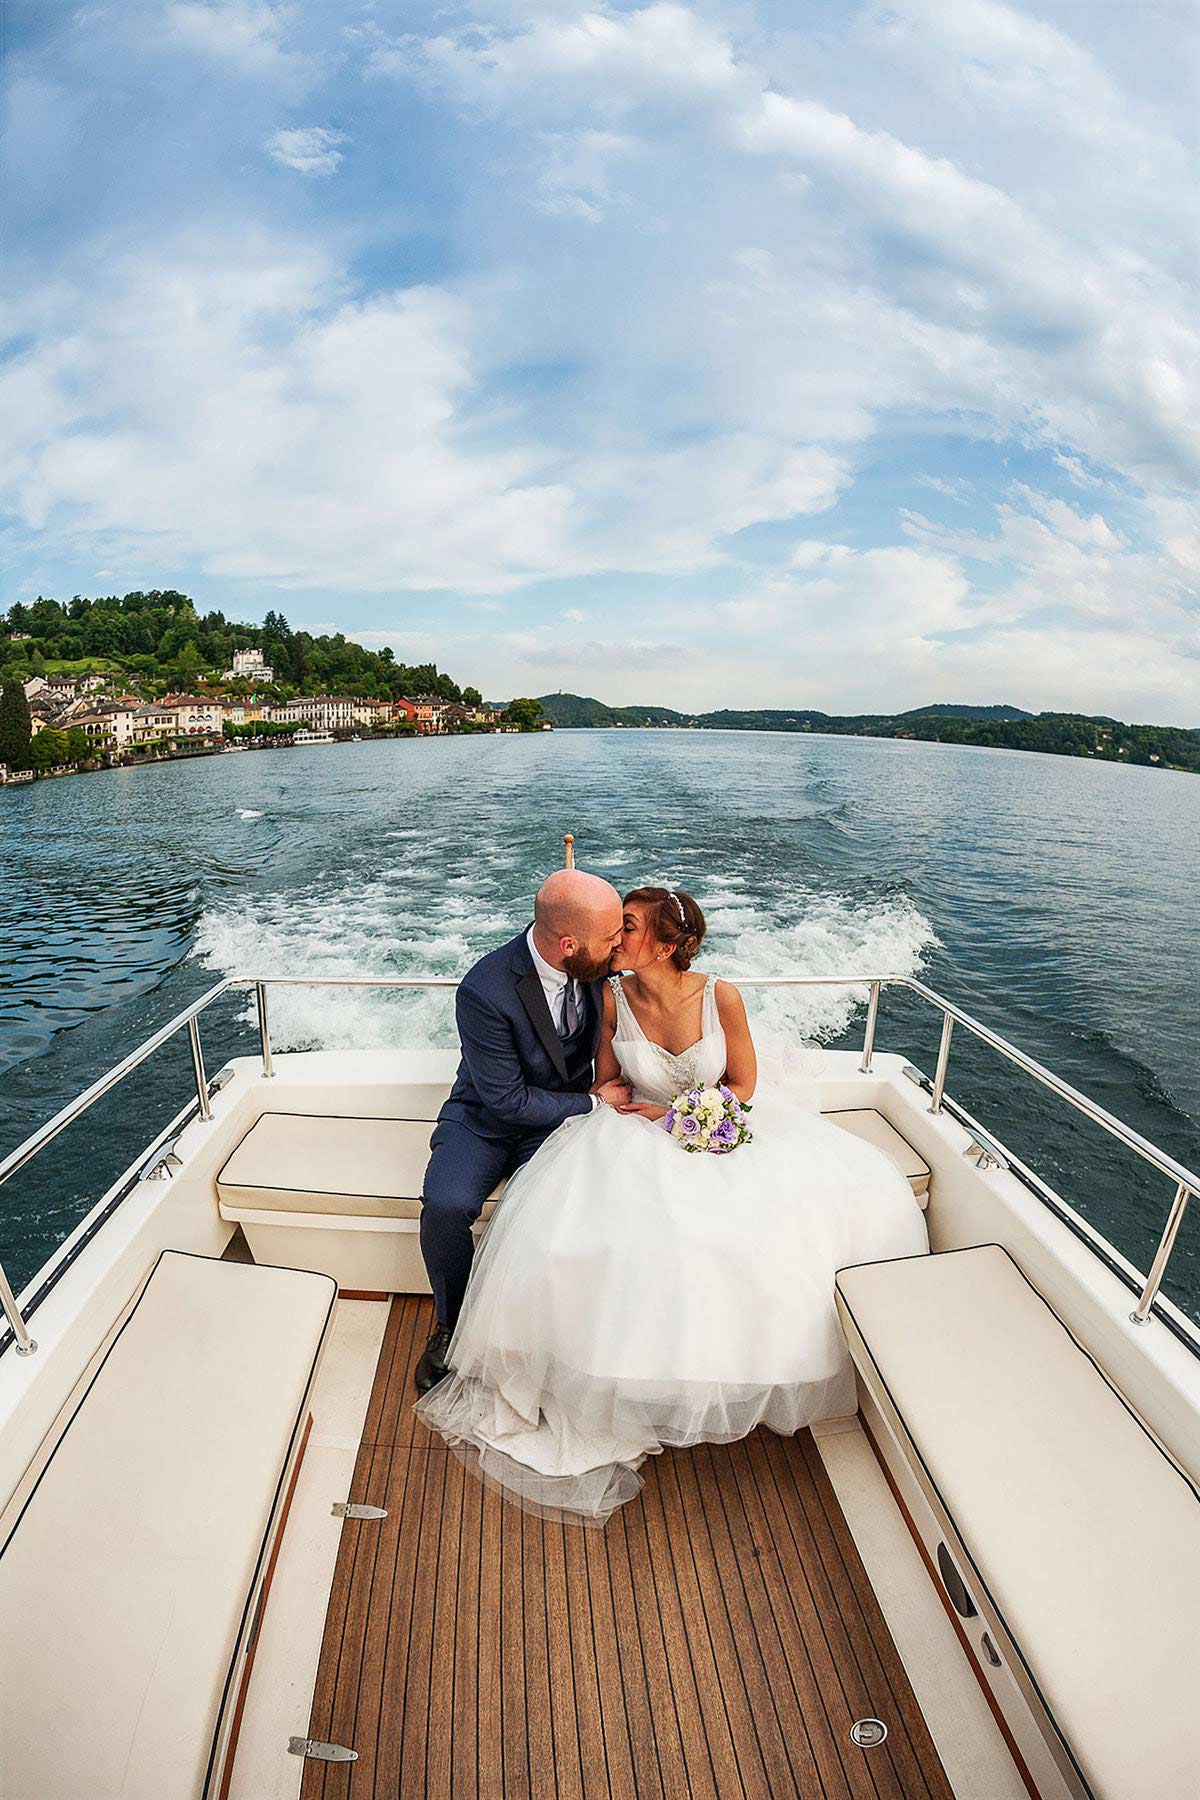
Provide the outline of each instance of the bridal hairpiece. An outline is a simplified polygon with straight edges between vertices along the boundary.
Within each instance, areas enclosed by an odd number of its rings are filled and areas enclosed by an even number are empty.
[[[688,928],[685,910],[678,894],[671,884],[666,883],[666,891],[674,901],[679,916],[680,922],[686,932]]]

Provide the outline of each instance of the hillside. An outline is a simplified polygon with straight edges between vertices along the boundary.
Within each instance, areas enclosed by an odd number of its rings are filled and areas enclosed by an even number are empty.
[[[330,692],[384,698],[421,693],[447,700],[478,699],[431,664],[412,667],[398,663],[388,647],[376,653],[344,637],[291,629],[283,615],[269,610],[261,627],[229,620],[219,610],[200,614],[188,595],[172,589],[97,597],[74,596],[68,604],[42,597],[31,603],[14,603],[0,619],[0,680],[27,680],[31,674],[103,672],[123,677],[151,697],[168,690],[187,691],[208,680],[220,680],[237,650],[259,648],[273,668],[275,694]]]
[[[545,713],[556,726],[594,728],[661,726],[714,730],[754,730],[904,738],[981,747],[1032,751],[1200,771],[1200,730],[1129,724],[1105,716],[1058,713],[1033,714],[1011,705],[976,706],[939,703],[893,715],[831,715],[815,709],[721,709],[689,716],[657,707],[616,707],[579,695],[552,694],[539,697]]]
[[[633,727],[679,725],[688,722],[686,715],[665,707],[634,706],[615,708],[593,698],[560,692],[537,697],[545,714],[556,727],[571,728],[608,728],[618,726]]]
[[[897,715],[898,718],[943,717],[977,720],[1002,720],[1007,721],[1032,718],[1036,716],[1023,709],[1007,705],[978,706],[939,703],[912,709]]]

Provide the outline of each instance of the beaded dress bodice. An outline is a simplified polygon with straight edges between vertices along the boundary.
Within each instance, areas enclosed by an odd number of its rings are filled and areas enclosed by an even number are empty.
[[[725,1072],[727,1056],[726,1041],[716,1002],[714,977],[707,978],[703,995],[700,1038],[680,1053],[673,1053],[648,1039],[625,996],[621,977],[609,978],[615,997],[617,1020],[612,1045],[624,1076],[633,1089],[635,1100],[666,1106],[679,1094],[695,1087],[716,1084]]]

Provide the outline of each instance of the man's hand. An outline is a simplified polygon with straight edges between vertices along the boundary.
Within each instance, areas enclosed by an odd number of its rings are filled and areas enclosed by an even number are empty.
[[[623,1108],[632,1101],[632,1091],[628,1083],[613,1078],[595,1089],[596,1096],[604,1103],[617,1108]]]

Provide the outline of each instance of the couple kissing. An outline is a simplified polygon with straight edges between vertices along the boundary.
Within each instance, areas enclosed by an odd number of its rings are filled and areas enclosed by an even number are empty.
[[[421,1219],[421,1243],[438,1319],[417,1371],[418,1413],[480,1473],[530,1509],[600,1524],[640,1488],[639,1464],[662,1448],[738,1439],[762,1424],[784,1433],[856,1410],[853,1372],[834,1309],[833,1278],[842,1265],[927,1250],[924,1219],[905,1180],[882,1153],[804,1108],[784,1085],[757,1094],[756,1049],[738,988],[691,967],[705,939],[705,919],[694,897],[666,886],[638,886],[623,899],[601,878],[570,868],[554,873],[536,894],[533,923],[471,968],[456,994],[462,1063],[431,1140]],[[476,1251],[471,1229],[500,1183],[505,1189]],[[753,1134],[744,1116],[755,1101]]]

